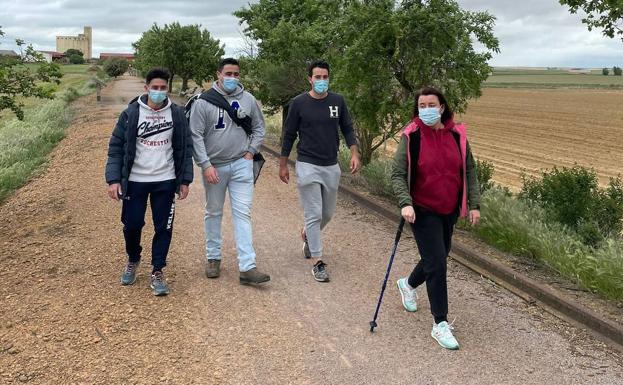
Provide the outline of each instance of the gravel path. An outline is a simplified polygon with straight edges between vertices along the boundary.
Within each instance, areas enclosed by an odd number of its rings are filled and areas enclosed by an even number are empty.
[[[194,182],[188,200],[178,202],[172,247],[166,272],[172,291],[168,297],[156,298],[150,293],[148,258],[141,267],[136,285],[123,288],[118,282],[125,258],[120,220],[120,205],[106,198],[103,174],[108,138],[119,112],[142,85],[134,78],[122,77],[104,90],[101,106],[93,96],[78,101],[78,114],[66,138],[55,151],[46,170],[0,206],[0,384],[486,384],[623,384],[622,356],[579,331],[452,262],[449,267],[450,309],[462,350],[452,352],[443,350],[430,338],[431,318],[424,290],[420,290],[420,310],[413,315],[403,311],[394,281],[409,272],[418,257],[411,237],[402,241],[375,334],[368,330],[396,228],[341,198],[335,218],[326,231],[325,246],[332,282],[319,284],[311,278],[309,261],[302,259],[298,234],[302,221],[295,185],[279,183],[277,159],[269,158],[256,189],[253,217],[258,266],[272,275],[270,284],[257,288],[239,285],[229,212],[224,219],[223,273],[218,280],[207,280],[203,274],[203,187]],[[145,255],[149,257],[150,219],[146,224]]]

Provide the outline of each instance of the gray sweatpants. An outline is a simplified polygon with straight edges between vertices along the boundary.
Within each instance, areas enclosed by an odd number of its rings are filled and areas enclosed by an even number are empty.
[[[308,244],[312,257],[317,258],[322,256],[322,249],[321,230],[328,224],[336,209],[337,195],[341,172],[340,168],[338,164],[330,166],[319,166],[304,162],[296,161],[296,168],[297,185],[300,201],[304,211],[305,223],[305,230]]]

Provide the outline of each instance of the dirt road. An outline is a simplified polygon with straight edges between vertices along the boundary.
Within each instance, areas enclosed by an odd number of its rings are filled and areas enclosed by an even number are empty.
[[[420,290],[420,310],[412,315],[403,310],[393,282],[408,273],[418,258],[413,240],[407,237],[401,245],[375,334],[367,331],[396,229],[342,198],[334,221],[326,229],[325,246],[332,282],[323,285],[312,280],[309,263],[301,257],[298,233],[302,220],[295,185],[278,182],[276,159],[269,159],[256,188],[253,217],[258,266],[272,275],[272,282],[260,288],[239,285],[229,213],[224,220],[224,271],[218,280],[207,280],[203,274],[203,187],[195,181],[188,200],[178,202],[167,275],[172,291],[168,297],[154,297],[149,290],[149,250],[151,221],[147,219],[144,260],[136,285],[123,288],[118,281],[125,259],[120,220],[120,205],[106,198],[103,173],[108,139],[118,113],[142,85],[134,78],[121,78],[104,90],[104,103],[97,105],[93,96],[79,102],[77,118],[44,172],[0,206],[0,384],[472,384],[623,384],[622,356],[589,337],[453,263],[449,267],[450,309],[462,350],[452,352],[441,349],[430,337],[431,318],[424,290]]]

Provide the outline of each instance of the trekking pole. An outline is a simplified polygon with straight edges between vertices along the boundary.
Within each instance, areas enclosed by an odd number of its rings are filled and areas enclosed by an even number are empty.
[[[402,217],[397,231],[392,251],[385,276],[376,308],[373,319],[370,323],[370,332],[374,332],[374,328],[378,326],[376,322],[380,308],[385,289],[386,289],[387,283],[393,262],[397,249],[398,245],[405,222],[404,216]]]

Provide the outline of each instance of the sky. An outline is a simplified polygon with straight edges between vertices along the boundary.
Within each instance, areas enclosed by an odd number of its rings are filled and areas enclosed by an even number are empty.
[[[0,0],[0,25],[7,36],[0,38],[0,49],[16,49],[14,38],[20,38],[41,50],[55,50],[55,35],[75,35],[82,33],[84,24],[93,27],[93,55],[98,58],[100,52],[132,52],[131,44],[155,22],[160,25],[177,21],[183,24],[200,24],[225,45],[226,54],[236,56],[243,47],[242,29],[232,12],[248,4],[249,0],[184,0],[180,1],[166,0],[109,0],[105,1],[75,0],[46,1],[34,0]],[[568,67],[588,67],[597,68],[623,65],[623,41],[619,38],[610,39],[597,30],[590,32],[581,21],[581,16],[571,14],[555,0],[457,0],[462,8],[473,11],[487,11],[497,17],[495,34],[500,41],[501,52],[492,58],[490,65],[497,66]]]

